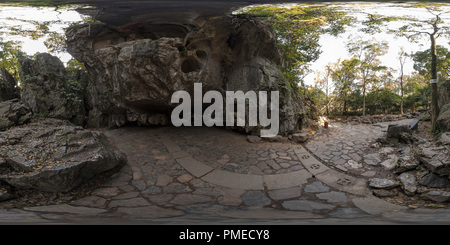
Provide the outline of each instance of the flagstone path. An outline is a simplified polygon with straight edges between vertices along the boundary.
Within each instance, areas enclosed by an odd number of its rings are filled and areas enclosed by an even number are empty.
[[[296,144],[289,141],[249,143],[245,135],[218,128],[192,127],[179,128],[173,127],[150,128],[129,127],[106,131],[106,135],[128,156],[128,164],[89,196],[67,204],[29,207],[11,210],[0,210],[0,223],[18,223],[22,222],[39,223],[148,223],[153,224],[208,223],[269,223],[278,222],[284,224],[334,223],[371,224],[416,223],[450,223],[450,209],[430,210],[426,209],[412,209],[386,202],[371,195],[367,185],[367,178],[388,173],[379,163],[390,157],[388,150],[382,151],[374,146],[375,140],[383,134],[389,123],[355,125],[334,123],[327,129],[323,129],[313,138],[304,144]],[[409,123],[406,119],[395,123]]]

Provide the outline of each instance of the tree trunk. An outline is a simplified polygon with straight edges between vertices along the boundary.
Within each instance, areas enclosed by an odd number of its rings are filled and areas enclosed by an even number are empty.
[[[431,94],[432,98],[431,109],[432,129],[431,127],[432,132],[436,132],[436,122],[439,115],[438,99],[437,98],[438,94],[437,89],[437,60],[436,41],[435,36],[434,34],[430,34],[431,46],[431,79],[435,82],[431,83]]]
[[[366,97],[366,88],[365,83],[364,81],[363,90],[363,116],[365,116],[365,111]]]
[[[403,67],[402,65],[401,72],[400,82],[401,96],[400,112],[400,115],[403,115],[403,101],[404,97],[403,84]]]

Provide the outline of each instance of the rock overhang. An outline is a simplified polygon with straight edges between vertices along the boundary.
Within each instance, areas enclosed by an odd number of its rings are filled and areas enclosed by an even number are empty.
[[[286,82],[280,69],[282,65],[282,52],[276,44],[275,36],[268,24],[245,16],[234,16],[230,14],[233,10],[249,5],[261,3],[282,3],[282,1],[244,1],[206,0],[190,1],[186,0],[164,1],[149,0],[133,1],[71,0],[63,1],[35,1],[36,2],[89,5],[90,7],[76,9],[81,13],[89,15],[100,22],[77,25],[66,30],[68,52],[77,60],[84,63],[89,77],[84,99],[86,110],[86,126],[101,127],[106,126],[119,127],[131,122],[140,125],[165,125],[168,121],[167,117],[176,105],[170,102],[170,95],[179,90],[191,91],[194,83],[203,83],[204,91],[214,90],[222,93],[226,90],[239,91],[281,91],[280,84]],[[280,133],[284,135],[293,133],[301,127],[305,109],[302,100],[295,91],[285,91],[280,93]],[[260,127],[246,127],[246,133],[258,133]]]

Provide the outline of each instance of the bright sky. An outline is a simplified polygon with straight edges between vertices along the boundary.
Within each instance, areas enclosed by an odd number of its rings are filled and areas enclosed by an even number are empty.
[[[21,20],[52,21],[59,20],[64,22],[50,26],[53,30],[60,32],[71,23],[81,21],[83,16],[82,16],[74,10],[66,9],[61,9],[57,11],[53,8],[46,7],[8,6],[0,5],[0,26],[22,25],[22,28],[34,28]],[[316,71],[324,71],[324,67],[330,62],[334,62],[338,59],[345,59],[350,57],[345,48],[347,41],[356,38],[360,34],[350,27],[347,32],[338,38],[323,36],[320,41],[322,46],[322,56],[312,65],[312,69]],[[403,4],[389,3],[346,3],[341,5],[351,13],[363,12],[368,13],[377,13],[391,16],[406,15],[415,17],[428,19],[432,17],[425,9],[411,8],[405,8]],[[363,36],[363,39],[370,38],[375,38],[380,41],[385,40],[389,41],[389,53],[381,59],[384,64],[397,70],[399,67],[399,62],[397,58],[398,52],[402,46],[408,54],[413,51],[425,50],[429,48],[429,40],[423,38],[422,46],[408,42],[405,38],[394,39],[393,35],[388,35],[384,33],[370,36]],[[35,41],[23,37],[8,35],[3,35],[3,40],[18,40],[22,41],[23,51],[30,55],[34,55],[37,52],[46,52],[47,50],[43,43],[45,37]],[[312,84],[316,75],[314,72],[305,77],[307,84]],[[62,53],[58,55],[63,62],[67,62],[71,57],[68,53]],[[412,71],[412,63],[410,60],[406,67],[405,75]],[[449,45],[444,39],[438,40],[439,45]],[[442,16],[444,20],[450,20],[450,13]],[[448,8],[442,8],[450,11],[450,3]],[[360,17],[358,14],[354,16]]]
[[[407,53],[426,50],[430,48],[430,41],[426,37],[420,40],[419,44],[410,43],[406,38],[397,38],[393,35],[385,33],[380,33],[368,36],[356,31],[357,28],[348,28],[346,33],[337,38],[330,36],[323,36],[320,41],[323,50],[321,57],[310,67],[315,71],[325,71],[324,67],[330,62],[334,62],[340,58],[341,60],[352,57],[346,52],[346,43],[350,40],[362,35],[364,40],[374,38],[379,41],[388,41],[389,47],[389,52],[384,57],[380,58],[384,65],[392,68],[398,70],[400,66],[398,58],[398,53],[402,46]],[[343,6],[355,17],[360,18],[361,16],[356,12],[360,12],[390,16],[410,16],[421,19],[427,20],[433,17],[426,9],[420,8],[405,8],[403,4],[391,3],[353,3],[355,4],[348,3]],[[305,84],[312,85],[317,73],[312,73],[305,77]],[[413,64],[410,59],[405,66],[404,71],[404,75],[413,71]],[[448,40],[442,38],[437,40],[437,44],[449,47]],[[446,13],[441,16],[443,20],[450,21],[450,14]],[[450,4],[446,7],[441,8],[445,11],[450,11]]]
[[[0,5],[0,26],[17,26],[26,30],[28,29],[33,30],[35,26],[23,21],[63,21],[60,23],[55,23],[50,26],[50,31],[63,32],[63,28],[68,27],[70,23],[82,21],[83,16],[74,10],[66,9],[60,9],[56,12],[55,8],[45,7],[12,6]],[[22,41],[22,49],[29,55],[33,55],[37,52],[47,52],[47,49],[44,44],[45,37],[35,40],[31,40],[30,38],[13,35],[2,34],[3,41],[15,40]],[[57,55],[65,64],[71,57],[68,53],[61,53]]]

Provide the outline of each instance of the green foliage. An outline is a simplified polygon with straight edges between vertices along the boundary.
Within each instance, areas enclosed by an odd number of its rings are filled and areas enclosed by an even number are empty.
[[[367,109],[370,114],[394,114],[399,112],[400,104],[400,96],[387,88],[382,88],[371,92],[367,96]]]
[[[21,43],[16,41],[5,41],[7,42],[0,41],[0,68],[3,68],[11,74],[18,82],[19,78],[19,70],[20,64],[19,60],[28,57],[22,50],[21,52]]]
[[[431,53],[430,49],[422,51],[418,51],[412,54],[411,57],[414,62],[413,68],[428,79],[430,79],[431,65],[431,59],[430,61]],[[442,75],[450,76],[450,51],[440,45],[436,45],[437,59],[437,72],[441,72]]]
[[[44,42],[44,44],[48,50],[49,53],[56,53],[65,52],[67,49],[65,35],[64,33],[59,33],[55,32],[53,33],[49,33],[48,37]]]
[[[349,17],[337,7],[332,7],[324,5],[305,6],[289,5],[262,5],[242,9],[238,13],[260,18],[270,22],[272,25],[280,45],[284,51],[285,57],[283,68],[285,77],[288,83],[297,86],[299,81],[303,84],[302,79],[307,73],[310,63],[316,61],[321,53],[319,41],[321,35],[325,33],[336,35],[343,32],[345,25],[351,25],[352,18]]]

